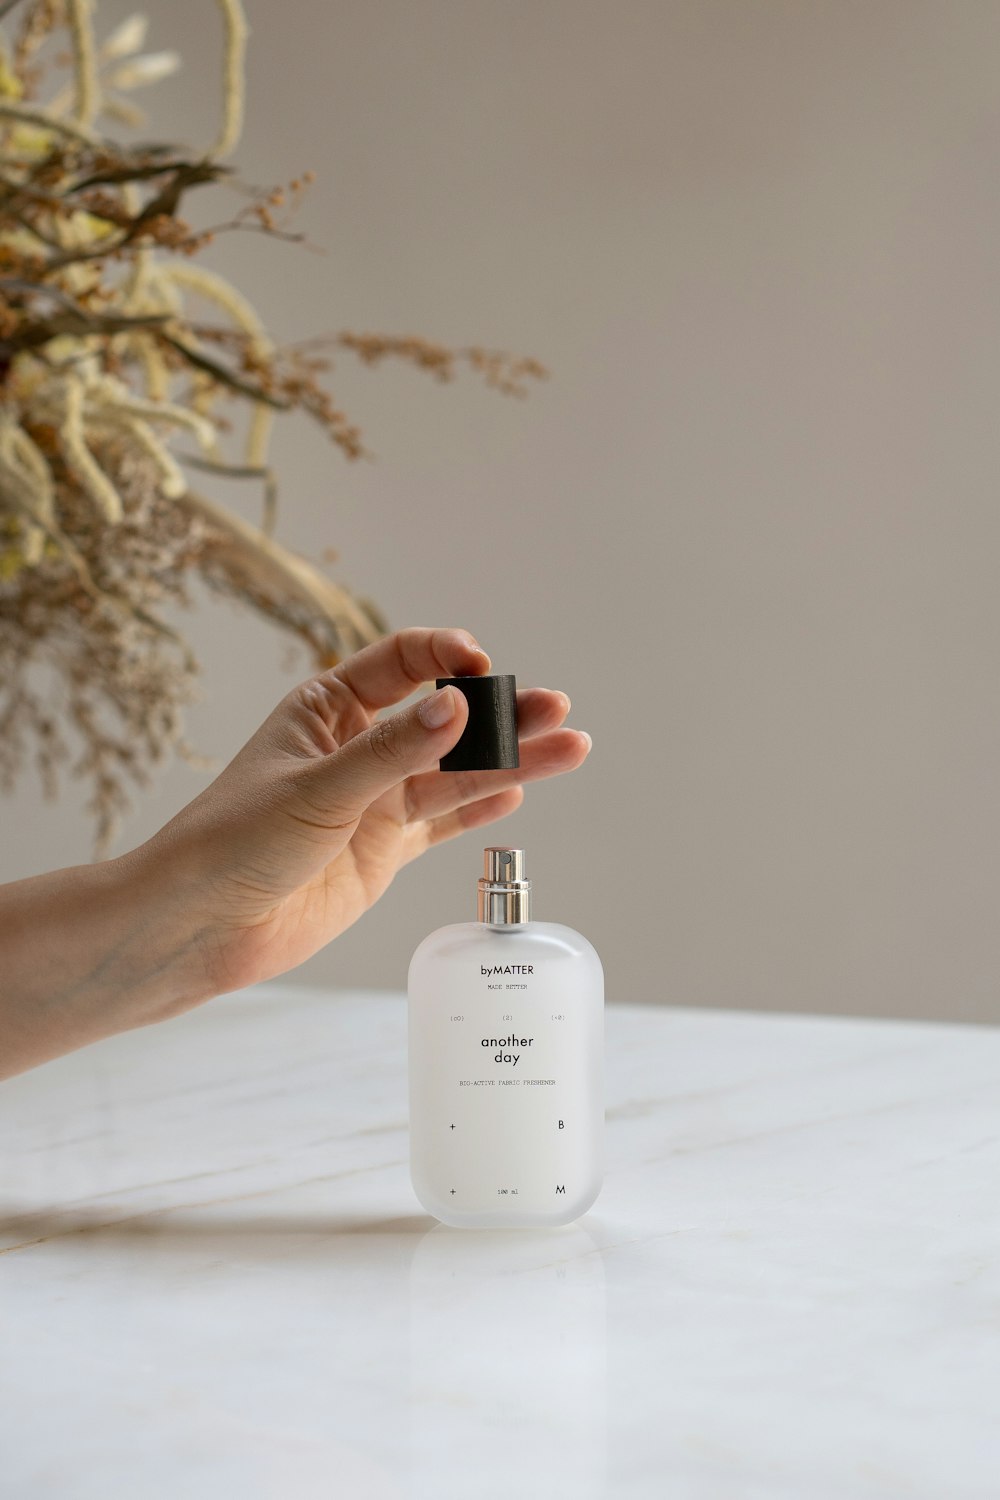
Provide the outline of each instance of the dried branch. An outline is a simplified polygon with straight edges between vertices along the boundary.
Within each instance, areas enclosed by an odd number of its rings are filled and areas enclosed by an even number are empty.
[[[278,544],[242,518],[191,490],[177,500],[180,506],[207,523],[202,568],[208,574],[217,568],[235,594],[248,598],[272,619],[277,612],[283,622],[305,640],[323,665],[331,665],[377,637],[382,631],[373,616],[346,592],[301,557]]]
[[[163,618],[167,607],[188,607],[193,578],[254,610],[304,644],[316,666],[329,666],[388,630],[381,613],[275,539],[279,484],[266,456],[274,414],[299,410],[318,423],[349,460],[367,455],[360,431],[329,390],[330,352],[345,351],[370,367],[399,358],[445,382],[470,369],[499,391],[520,395],[545,370],[536,362],[478,348],[451,349],[420,338],[346,332],[281,347],[237,288],[192,259],[216,234],[244,228],[316,249],[289,223],[314,177],[305,171],[283,188],[260,189],[241,184],[220,160],[238,140],[243,114],[242,62],[247,33],[240,0],[216,0],[225,27],[222,116],[215,146],[193,159],[174,143],[123,144],[104,135],[103,123],[136,117],[119,92],[173,71],[175,54],[134,55],[144,45],[145,19],[130,17],[100,44],[93,30],[93,0],[27,0],[0,97],[0,787],[10,788],[32,753],[47,795],[56,793],[61,768],[86,781],[101,854],[129,802],[126,787],[147,785],[151,768],[171,752],[196,760],[182,733],[183,710],[194,698],[199,665],[182,632]],[[185,470],[262,484],[260,527],[190,487]],[[230,220],[199,230],[186,217],[190,193],[226,179],[250,197]],[[68,59],[69,76],[45,104],[40,100],[48,66]],[[249,417],[242,456],[228,453],[234,405]],[[201,452],[174,452],[177,431],[195,440]],[[196,317],[199,300],[211,304],[217,323]],[[69,36],[69,54],[54,51],[57,34]],[[0,0],[0,18],[14,8]]]

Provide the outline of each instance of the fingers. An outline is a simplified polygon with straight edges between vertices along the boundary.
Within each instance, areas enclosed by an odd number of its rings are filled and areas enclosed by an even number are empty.
[[[562,724],[571,706],[568,696],[562,692],[535,688],[519,689],[516,695],[519,741],[546,730],[555,728]]]
[[[375,799],[412,776],[428,770],[455,745],[467,721],[468,705],[465,696],[455,687],[444,687],[394,715],[377,720],[326,757],[306,761],[293,772],[295,806],[290,810],[297,821],[327,832],[355,823]]]
[[[363,649],[323,675],[345,684],[367,711],[374,711],[401,701],[422,684],[439,677],[482,675],[490,670],[490,658],[466,630],[411,627],[395,633]]]
[[[433,771],[412,777],[406,788],[407,822],[411,823],[438,817],[514,786],[571,771],[583,763],[591,747],[590,737],[583,732],[562,728],[546,732],[520,742],[520,766],[512,769],[447,773]]]
[[[497,779],[504,774],[496,771],[448,773],[433,771],[411,778],[406,788],[407,822],[435,816],[493,793],[503,784]],[[517,703],[520,768],[510,771],[510,779],[515,782],[531,778],[531,770],[537,770],[540,764],[538,749],[528,750],[527,741],[561,726],[571,705],[568,696],[561,692],[535,688],[518,690]],[[564,767],[558,762],[548,774],[554,774]],[[522,769],[528,773],[527,777],[519,775]]]
[[[518,693],[520,767],[509,770],[461,773],[430,772],[412,778],[407,787],[408,816],[404,842],[404,864],[417,857],[428,848],[511,814],[524,803],[524,783],[571,770],[582,763],[592,746],[589,734],[557,728],[571,705],[566,694],[529,688]]]

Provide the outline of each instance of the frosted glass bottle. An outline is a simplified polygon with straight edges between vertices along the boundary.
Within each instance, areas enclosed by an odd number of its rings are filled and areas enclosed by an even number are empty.
[[[562,924],[530,921],[530,890],[521,849],[486,848],[484,878],[479,881],[479,921],[447,925],[426,937],[414,952],[408,974],[410,1162],[413,1189],[424,1208],[446,1224],[461,1227],[557,1226],[574,1221],[594,1203],[603,1181],[604,1094],[603,1090],[604,978],[600,958],[585,936]]]

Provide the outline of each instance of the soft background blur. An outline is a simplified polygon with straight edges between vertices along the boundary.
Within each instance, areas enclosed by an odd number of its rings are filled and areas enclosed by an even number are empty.
[[[998,1020],[1000,795],[999,591],[1000,503],[1000,5],[951,0],[251,0],[247,131],[233,160],[261,185],[317,171],[301,220],[324,257],[248,234],[223,236],[206,257],[245,289],[278,339],[338,328],[406,332],[536,354],[554,373],[525,403],[501,398],[471,379],[445,387],[406,369],[369,372],[346,362],[334,385],[379,460],[351,466],[303,418],[279,422],[274,457],[283,478],[279,537],[314,557],[335,546],[334,574],[380,602],[394,624],[463,625],[522,683],[565,688],[595,748],[578,775],[531,789],[519,814],[411,865],[374,912],[293,976],[304,983],[403,988],[410,951],[431,927],[471,917],[484,842],[525,844],[540,917],[579,926],[603,953],[611,1000]],[[187,626],[205,664],[205,701],[189,716],[189,738],[225,761],[310,664],[252,616],[208,599]],[[209,0],[150,3],[150,47],[178,47],[185,69],[144,96],[154,133],[207,144],[218,120],[219,27]],[[1,803],[0,880],[88,859],[91,833],[73,788],[51,807],[26,777],[16,799]],[[121,850],[145,838],[208,779],[180,765],[165,773],[119,840]],[[259,494],[231,484],[215,492],[259,518]],[[137,4],[100,0],[101,35]],[[241,200],[203,194],[204,223]]]

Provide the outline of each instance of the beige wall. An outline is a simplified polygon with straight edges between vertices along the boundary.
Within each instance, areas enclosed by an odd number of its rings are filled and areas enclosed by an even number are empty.
[[[1000,406],[1000,5],[959,0],[444,0],[253,0],[248,129],[237,158],[256,182],[319,173],[304,221],[326,258],[235,235],[214,256],[250,293],[275,332],[292,338],[347,324],[528,350],[551,364],[555,379],[523,405],[468,385],[443,389],[410,373],[344,370],[338,393],[363,423],[379,463],[349,467],[303,422],[281,432],[282,537],[304,551],[339,548],[338,573],[378,599],[394,622],[468,626],[522,682],[564,687],[596,745],[584,771],[535,790],[495,836],[528,846],[540,915],[582,927],[605,956],[611,999],[997,1020],[1000,955],[997,915],[1000,785],[998,410]],[[410,950],[430,927],[469,916],[482,839],[477,834],[407,869],[375,913],[296,974],[305,983],[402,987]],[[205,702],[189,719],[197,744],[228,758],[306,665],[288,669],[279,639],[228,607],[206,602],[190,627],[206,661]],[[208,0],[151,4],[154,44],[182,49],[187,71],[149,95],[158,129],[207,142],[215,125],[216,17]],[[72,795],[46,809],[30,782],[3,808],[2,879],[87,858],[88,833]],[[182,767],[165,775],[127,831],[138,842],[204,781]],[[109,24],[133,4],[100,5]],[[256,497],[229,492],[255,515]]]

